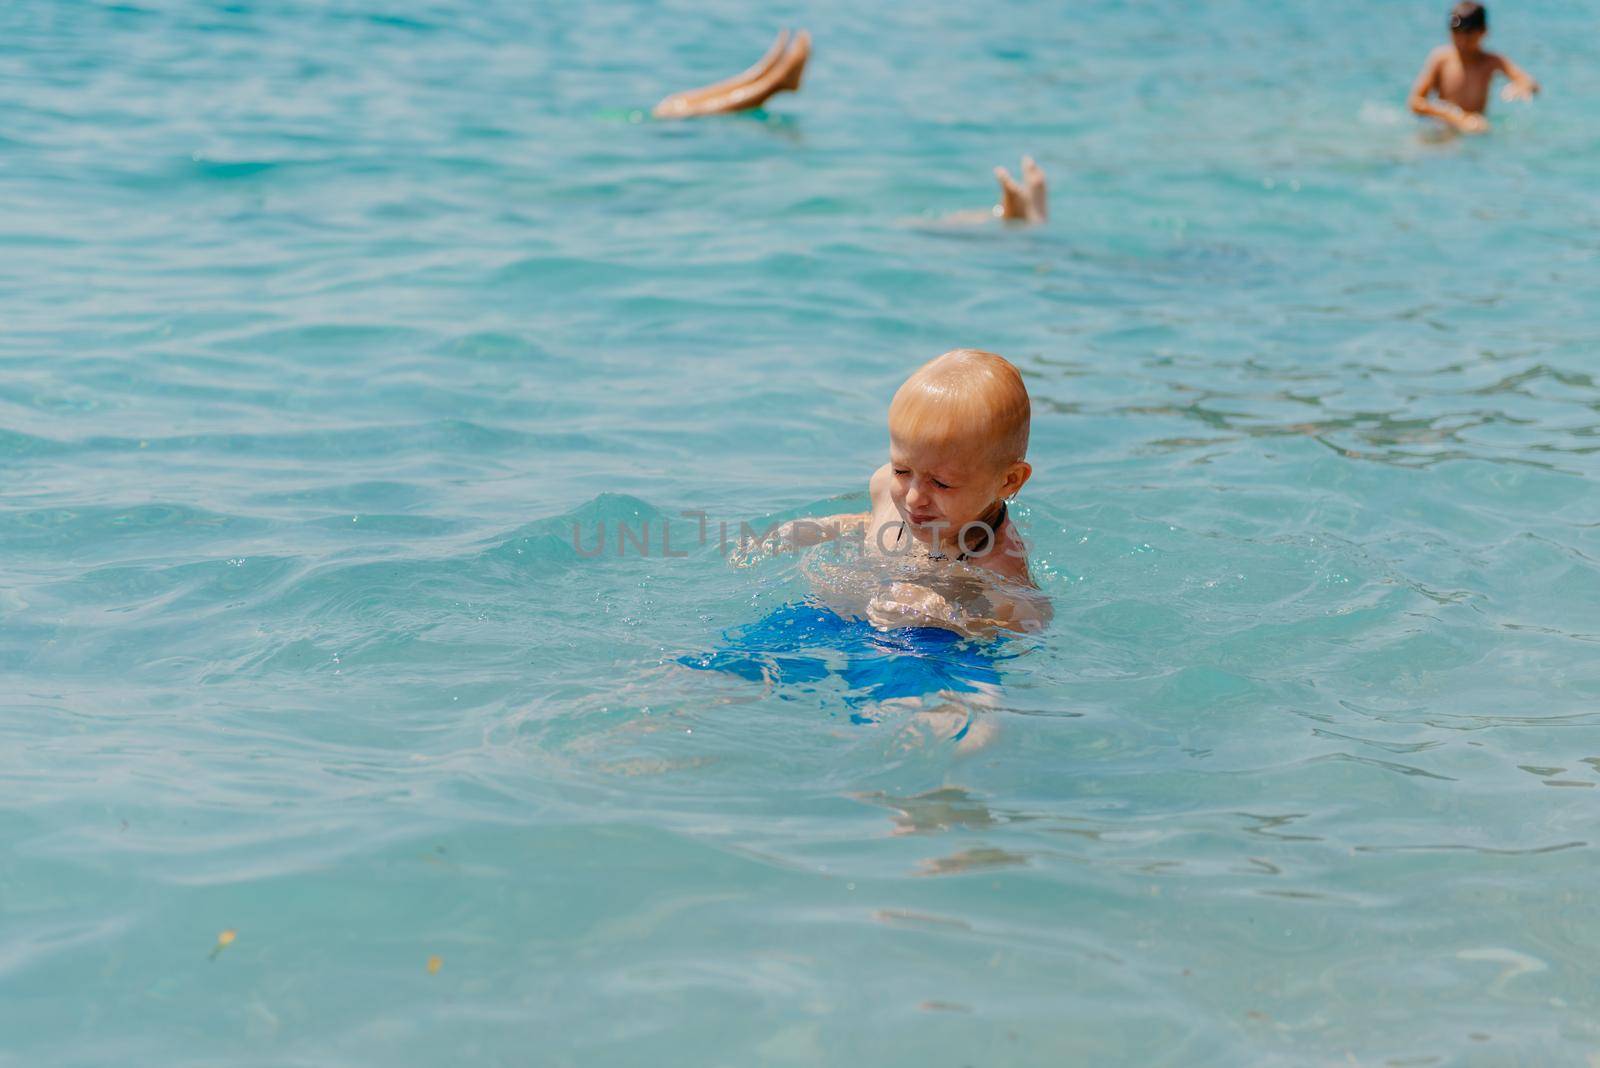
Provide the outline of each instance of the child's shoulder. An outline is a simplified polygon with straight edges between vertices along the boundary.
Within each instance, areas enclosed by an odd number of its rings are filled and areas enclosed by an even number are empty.
[[[1032,585],[1033,581],[1029,570],[1027,546],[1013,525],[1007,521],[1000,532],[999,543],[992,551],[974,560],[984,568],[1006,579]]]
[[[875,502],[888,488],[889,484],[893,477],[892,463],[885,463],[873,473],[869,480],[869,494]]]

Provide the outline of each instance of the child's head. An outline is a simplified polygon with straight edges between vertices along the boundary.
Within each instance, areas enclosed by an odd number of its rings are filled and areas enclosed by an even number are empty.
[[[1487,31],[1487,15],[1486,8],[1475,0],[1463,0],[1452,9],[1449,23],[1453,41],[1457,47],[1469,51],[1476,49]]]
[[[1032,472],[1025,459],[1030,425],[1030,402],[1020,374],[1012,364],[994,353],[961,348],[941,355],[915,371],[895,394],[889,412],[893,501],[919,540],[954,540],[964,524],[986,518],[996,502],[1017,493]]]

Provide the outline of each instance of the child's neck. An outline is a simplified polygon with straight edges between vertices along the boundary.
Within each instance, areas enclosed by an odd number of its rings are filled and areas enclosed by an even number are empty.
[[[961,528],[941,530],[938,548],[951,550],[957,554],[970,552],[983,553],[998,539],[1000,531],[1007,519],[1007,502],[1003,499],[997,499],[973,522],[983,525],[975,530],[968,523]],[[963,540],[963,530],[967,532]]]

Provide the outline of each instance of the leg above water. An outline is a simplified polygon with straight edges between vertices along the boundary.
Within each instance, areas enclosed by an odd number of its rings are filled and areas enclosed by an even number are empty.
[[[757,108],[772,96],[782,91],[797,91],[801,85],[805,67],[810,57],[811,37],[805,30],[799,31],[790,41],[786,30],[780,33],[773,46],[761,60],[742,74],[710,86],[670,95],[657,104],[652,113],[656,118],[681,118],[726,113]]]

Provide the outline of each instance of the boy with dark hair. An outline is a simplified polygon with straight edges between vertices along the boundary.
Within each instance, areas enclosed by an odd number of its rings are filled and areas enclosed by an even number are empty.
[[[1416,114],[1434,117],[1461,133],[1480,133],[1490,128],[1485,115],[1491,83],[1496,72],[1503,73],[1511,82],[1502,90],[1502,98],[1508,101],[1529,99],[1540,90],[1538,83],[1508,58],[1483,50],[1482,41],[1488,30],[1486,8],[1474,0],[1464,0],[1451,11],[1450,22],[1451,44],[1438,47],[1428,57],[1411,91],[1409,106]],[[1438,100],[1429,100],[1436,93]]]

